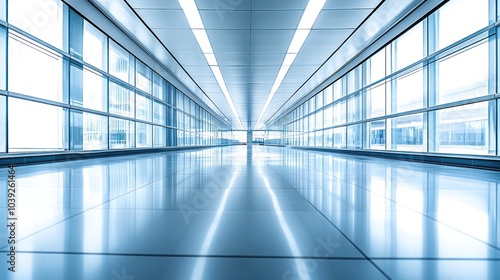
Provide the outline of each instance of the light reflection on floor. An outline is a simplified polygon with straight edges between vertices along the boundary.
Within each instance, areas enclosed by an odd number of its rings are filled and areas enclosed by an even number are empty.
[[[16,167],[17,193],[16,273],[7,272],[7,227],[0,227],[1,264],[0,279],[311,279],[497,279],[500,274],[499,186],[500,172],[326,153],[300,151],[287,148],[256,146],[236,146],[232,147],[141,155]],[[7,220],[6,191],[0,194],[0,219]],[[7,169],[0,169],[0,185],[7,186]]]

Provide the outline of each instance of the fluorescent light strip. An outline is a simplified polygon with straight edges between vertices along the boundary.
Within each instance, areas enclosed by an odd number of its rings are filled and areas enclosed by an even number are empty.
[[[193,33],[216,79],[218,84],[226,99],[241,128],[243,128],[243,125],[232,100],[226,85],[219,67],[206,31],[198,9],[194,0],[178,0],[179,3],[187,19]]]
[[[277,75],[262,111],[257,122],[255,129],[258,129],[264,115],[272,99],[279,88],[292,64],[303,45],[309,34],[326,1],[327,0],[309,0],[308,4],[302,16],[298,26],[295,32],[279,71]]]

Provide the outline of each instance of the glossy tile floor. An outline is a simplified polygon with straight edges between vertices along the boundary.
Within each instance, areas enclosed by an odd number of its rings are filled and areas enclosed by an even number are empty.
[[[0,227],[0,279],[136,279],[419,279],[500,279],[499,172],[288,149],[258,146],[237,146],[231,147],[132,156],[16,167],[17,193],[16,273],[7,271],[7,227]],[[6,191],[0,194],[0,218],[7,220],[7,202]],[[0,186],[7,186],[7,169],[0,169]]]

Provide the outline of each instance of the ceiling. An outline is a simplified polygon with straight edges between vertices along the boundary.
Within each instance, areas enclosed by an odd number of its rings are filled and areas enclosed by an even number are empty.
[[[254,129],[260,115],[304,10],[307,6],[308,0],[195,0],[226,84],[245,129]],[[327,0],[325,5],[300,51],[262,118],[264,123],[288,102],[290,98],[300,92],[304,95],[316,87],[332,74],[321,70],[332,56],[342,48],[354,47],[346,44],[361,24],[367,24],[367,18],[375,17],[375,8],[384,6],[389,1],[373,0]],[[234,129],[240,129],[238,122],[220,88],[192,32],[182,9],[177,0],[116,0],[125,2],[168,50],[197,85],[232,123]],[[368,43],[372,38],[365,37],[363,41]],[[407,3],[417,1],[398,1]],[[142,24],[139,20],[134,24]],[[397,15],[390,14],[394,19]]]

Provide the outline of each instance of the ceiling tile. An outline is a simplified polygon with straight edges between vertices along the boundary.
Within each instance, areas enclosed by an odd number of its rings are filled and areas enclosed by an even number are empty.
[[[286,11],[256,11],[252,13],[252,29],[284,29],[295,30],[300,22],[302,11]]]

